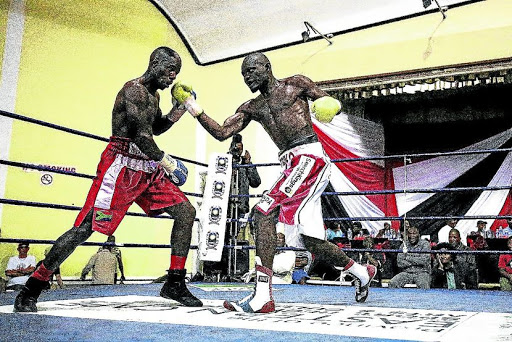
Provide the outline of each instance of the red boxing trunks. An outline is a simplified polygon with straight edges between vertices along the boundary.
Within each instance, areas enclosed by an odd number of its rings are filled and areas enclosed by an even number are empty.
[[[129,138],[111,137],[109,143],[103,153],[97,168],[97,173],[87,197],[85,205],[81,210],[73,226],[79,226],[89,212],[93,209],[92,229],[106,235],[112,235],[115,231],[133,202],[137,203],[148,215],[153,216],[163,213],[163,209],[188,200],[181,190],[171,182],[158,162],[150,159],[143,153],[137,147]]]
[[[279,157],[283,170],[277,181],[268,192],[264,194],[260,201],[255,208],[264,214],[269,214],[275,207],[280,206],[279,221],[287,225],[298,225],[298,233],[322,239],[326,238],[321,207],[321,195],[329,182],[331,161],[323,150],[321,143],[317,142],[298,146],[282,153]]]

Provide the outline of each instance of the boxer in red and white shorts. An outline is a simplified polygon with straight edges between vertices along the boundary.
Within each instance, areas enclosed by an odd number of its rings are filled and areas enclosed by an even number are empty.
[[[266,313],[275,311],[275,304],[272,293],[272,270],[276,241],[276,220],[285,223],[286,240],[290,245],[289,226],[297,241],[290,243],[297,246],[299,241],[303,243],[306,249],[316,256],[346,271],[354,276],[356,287],[356,301],[364,302],[368,296],[368,288],[377,270],[373,265],[365,266],[356,263],[335,245],[325,240],[320,197],[329,180],[330,162],[324,152],[314,129],[311,114],[321,121],[330,122],[341,109],[341,103],[333,98],[305,75],[294,75],[278,80],[273,74],[271,63],[264,54],[257,52],[244,57],[241,68],[242,74],[245,83],[253,93],[260,92],[258,96],[247,101],[238,107],[235,113],[227,118],[220,124],[204,112],[191,91],[191,86],[182,87],[181,93],[186,94],[181,102],[186,106],[188,111],[214,138],[221,141],[242,131],[252,121],[259,123],[264,129],[278,148],[285,151],[280,155],[284,170],[274,186],[255,207],[253,214],[253,220],[256,233],[256,283],[253,293],[236,302],[226,301],[222,304],[230,311]]]
[[[285,231],[287,246],[304,247],[300,234],[302,234],[323,240],[325,239],[325,232],[321,206],[321,195],[329,182],[331,163],[320,142],[315,142],[294,147],[280,154],[279,158],[283,170],[277,181],[269,191],[265,193],[255,208],[266,215],[280,205],[279,222],[285,223]]]
[[[94,231],[108,235],[112,235],[122,220],[131,204],[135,201],[149,216],[165,213],[174,219],[172,226],[170,263],[167,278],[160,292],[160,296],[174,300],[186,306],[198,307],[204,304],[187,289],[185,282],[186,271],[185,266],[190,246],[196,210],[178,187],[185,183],[188,172],[182,162],[161,150],[152,137],[168,131],[187,110],[176,102],[168,113],[164,114],[159,106],[160,96],[158,91],[168,88],[175,80],[181,69],[181,58],[177,52],[168,47],[163,46],[155,49],[150,55],[148,67],[142,75],[125,83],[117,94],[112,112],[112,136],[108,145],[102,154],[93,183],[85,203],[72,228],[63,233],[55,242],[43,261],[32,274],[16,298],[14,304],[14,312],[37,312],[37,301],[44,288],[46,288],[53,273],[73,252],[77,247],[88,239]],[[179,95],[180,88],[175,83],[171,91],[173,97]]]
[[[102,155],[97,169],[97,173],[87,197],[86,202],[75,222],[74,226],[80,226],[82,222],[90,211],[93,210],[92,229],[106,235],[112,235],[120,223],[133,202],[137,203],[147,215],[154,216],[163,213],[162,209],[188,200],[181,190],[173,183],[159,164],[142,153],[130,139],[117,137],[111,137],[108,145]]]

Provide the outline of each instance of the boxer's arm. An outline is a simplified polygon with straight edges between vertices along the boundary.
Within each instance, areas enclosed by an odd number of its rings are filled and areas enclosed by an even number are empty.
[[[289,79],[290,83],[302,89],[303,91],[303,95],[307,98],[313,100],[313,101],[317,99],[325,96],[329,96],[329,94],[317,86],[316,83],[307,77],[302,75],[297,75]]]
[[[240,132],[248,125],[251,120],[251,116],[245,111],[241,110],[242,106],[235,114],[227,118],[222,125],[219,124],[205,113],[204,112],[196,117],[198,121],[216,140],[223,141],[235,134]]]
[[[167,115],[163,115],[159,109],[159,113],[155,119],[152,127],[154,135],[159,135],[165,132],[175,124],[183,115],[187,110],[184,108],[179,108],[176,106],[174,106]]]

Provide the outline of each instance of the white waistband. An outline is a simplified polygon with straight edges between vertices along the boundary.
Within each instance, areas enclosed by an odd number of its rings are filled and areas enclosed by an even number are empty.
[[[319,142],[315,142],[311,143],[297,146],[283,152],[279,156],[279,160],[282,167],[287,166],[294,156],[299,155],[307,154],[323,158],[327,158],[326,154],[321,143]]]

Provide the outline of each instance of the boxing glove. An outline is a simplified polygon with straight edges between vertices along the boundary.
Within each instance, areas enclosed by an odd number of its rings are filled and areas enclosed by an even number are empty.
[[[337,100],[329,96],[324,96],[319,98],[313,102],[311,109],[315,117],[318,121],[326,123],[331,122],[335,115],[339,113],[341,109],[341,103]]]
[[[183,83],[177,80],[171,89],[171,95],[180,105],[184,105],[187,110],[192,116],[197,117],[204,112],[201,107],[196,101],[196,94],[193,90],[191,86]]]
[[[159,162],[162,167],[170,179],[175,185],[180,186],[185,183],[188,176],[188,171],[184,164],[179,160],[175,159],[168,154],[164,154],[163,159]]]

